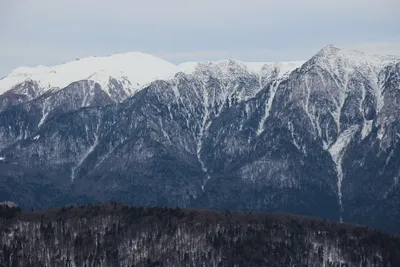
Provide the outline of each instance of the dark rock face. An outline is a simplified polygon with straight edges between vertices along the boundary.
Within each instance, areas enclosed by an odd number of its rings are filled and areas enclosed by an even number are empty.
[[[353,225],[329,223],[325,221],[279,213],[267,214],[204,211],[175,208],[149,208],[112,205],[68,207],[41,212],[22,212],[16,208],[0,207],[0,266],[160,266],[321,266],[349,267],[368,266],[400,266],[400,239],[369,229]]]
[[[296,70],[286,73],[277,65],[265,65],[260,73],[255,73],[239,62],[231,61],[210,64],[200,63],[191,74],[177,73],[173,79],[156,81],[124,101],[116,103],[126,97],[117,81],[113,81],[115,90],[107,95],[98,84],[82,81],[23,103],[5,108],[0,114],[0,157],[4,158],[0,163],[0,201],[11,200],[26,208],[43,208],[69,204],[103,201],[114,201],[136,205],[181,206],[250,211],[283,211],[306,215],[361,223],[393,232],[400,232],[398,224],[400,220],[399,145],[400,60],[396,58],[371,57],[355,51],[347,52],[328,45]]]

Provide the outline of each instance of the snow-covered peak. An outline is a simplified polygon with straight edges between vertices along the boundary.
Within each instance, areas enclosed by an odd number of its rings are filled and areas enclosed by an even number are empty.
[[[282,62],[245,62],[234,60],[225,60],[210,62],[189,62],[176,65],[151,55],[138,52],[130,52],[103,57],[88,57],[59,65],[48,67],[42,65],[35,67],[21,67],[14,70],[7,76],[0,80],[0,94],[24,83],[29,81],[36,86],[33,91],[28,91],[32,97],[38,96],[52,89],[63,88],[74,82],[81,80],[91,80],[100,84],[103,90],[112,97],[114,89],[118,87],[119,92],[122,87],[125,92],[124,96],[130,96],[156,79],[171,79],[176,73],[181,72],[201,77],[212,76],[220,79],[231,80],[241,76],[254,75],[260,75],[265,80],[276,79],[280,80],[284,79],[297,68],[303,65],[304,61]],[[399,56],[384,56],[368,55],[358,51],[342,48],[332,45],[327,45],[322,49],[305,64],[306,68],[316,65],[334,74],[342,80],[347,81],[350,75],[356,72],[361,73],[367,77],[374,77],[384,67],[394,62],[400,62]],[[18,88],[18,92],[23,89]]]
[[[301,66],[305,61],[281,62],[245,62],[234,60],[221,60],[223,61],[207,62],[189,62],[183,63],[178,66],[179,70],[185,73],[190,74],[198,75],[203,74],[212,74],[221,78],[233,78],[241,75],[252,74],[260,74],[263,76],[268,76],[278,78],[282,78],[287,76],[295,69]]]
[[[372,55],[352,49],[338,47],[333,45],[327,45],[312,57],[308,62],[303,65],[302,70],[307,71],[314,68],[316,66],[324,70],[332,75],[339,86],[340,94],[339,99],[343,99],[349,90],[352,90],[348,83],[354,79],[368,79],[371,83],[370,85],[375,89],[374,93],[377,99],[380,99],[381,94],[379,82],[379,76],[386,67],[394,64],[400,61],[400,57],[395,56]],[[378,100],[378,107],[379,109],[382,105],[382,100]]]
[[[220,79],[229,80],[233,80],[239,77],[250,75],[265,75],[265,73],[273,72],[275,76],[284,77],[303,62],[245,62],[234,60],[225,60],[210,62],[191,62],[183,63],[178,66],[151,55],[135,52],[130,53],[118,54],[105,57],[90,57],[77,60],[59,65],[48,67],[42,65],[35,67],[20,67],[14,70],[7,76],[0,81],[0,94],[13,88],[18,85],[18,92],[22,91],[19,87],[28,81],[35,84],[34,92],[30,92],[32,96],[38,96],[50,90],[54,90],[64,88],[74,82],[82,80],[90,80],[99,84],[104,91],[116,101],[120,101],[120,98],[114,99],[116,87],[119,91],[117,95],[121,95],[121,87],[125,91],[124,96],[131,96],[143,87],[157,79],[171,79],[176,73],[181,72],[201,77],[212,76]]]
[[[209,75],[216,76],[223,79],[228,78],[239,75],[243,75],[249,72],[246,65],[242,62],[230,59],[230,60],[213,61],[205,62],[191,62],[183,63],[178,66],[179,70],[185,73],[195,75]]]
[[[99,82],[102,86],[106,85],[111,77],[118,79],[124,77],[129,80],[133,90],[142,86],[158,78],[163,78],[168,77],[177,72],[177,66],[154,56],[137,52],[128,52],[130,53],[117,54],[105,57],[90,57],[77,60],[63,64],[49,67],[44,66],[30,67],[21,67],[16,69],[0,81],[0,94],[29,79],[37,82],[43,91],[47,91],[51,88],[63,88],[75,81],[89,79]]]
[[[360,51],[346,48],[342,48],[331,44],[322,48],[310,61],[317,63],[321,67],[341,76],[340,73],[344,71],[348,73],[355,72],[353,71],[369,72],[371,71],[375,73],[381,69],[389,64],[400,61],[400,57],[396,56],[371,55]]]
[[[260,70],[262,77],[264,77],[267,79],[274,79],[281,80],[288,77],[294,70],[302,66],[305,62],[306,61],[294,61],[290,62],[280,62],[266,63]]]

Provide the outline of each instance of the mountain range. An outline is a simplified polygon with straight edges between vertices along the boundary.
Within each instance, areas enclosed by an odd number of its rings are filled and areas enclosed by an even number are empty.
[[[399,234],[400,207],[400,145],[400,57],[367,54],[328,44],[307,61],[266,63],[229,60],[175,65],[153,56],[135,52],[104,57],[90,57],[52,67],[18,68],[0,80],[0,201],[12,201],[25,208],[46,208],[64,205],[111,201],[134,205],[175,206],[248,211],[282,211],[342,221],[360,223]]]

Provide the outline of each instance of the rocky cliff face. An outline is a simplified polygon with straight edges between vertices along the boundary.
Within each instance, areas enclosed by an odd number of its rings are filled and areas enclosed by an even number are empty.
[[[400,219],[400,194],[398,156],[399,125],[400,59],[395,57],[371,56],[355,51],[348,51],[328,45],[305,63],[285,63],[267,64],[257,69],[253,65],[231,60],[211,63],[190,64],[170,79],[156,80],[123,101],[110,97],[112,89],[90,80],[76,82],[63,89],[49,91],[31,100],[6,106],[0,115],[0,200],[12,200],[24,207],[41,208],[76,203],[103,201],[114,201],[137,205],[180,206],[252,211],[284,211],[338,220],[357,222],[394,232],[400,231],[397,223]]]
[[[164,208],[138,208],[114,205],[100,205],[102,206],[69,207],[41,212],[19,212],[14,208],[2,209],[0,223],[0,266],[9,266],[312,266],[356,267],[361,266],[400,266],[400,239],[364,228],[352,225],[330,223],[320,220],[284,214],[251,214]]]

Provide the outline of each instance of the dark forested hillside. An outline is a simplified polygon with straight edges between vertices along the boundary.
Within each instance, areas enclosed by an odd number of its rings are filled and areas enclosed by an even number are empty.
[[[22,211],[18,208],[0,208],[0,266],[230,266],[342,266],[372,266],[400,266],[400,238],[355,225],[332,223],[326,221],[280,213],[266,214],[223,212],[174,208],[151,208],[123,206],[115,204],[68,207],[40,212]]]

